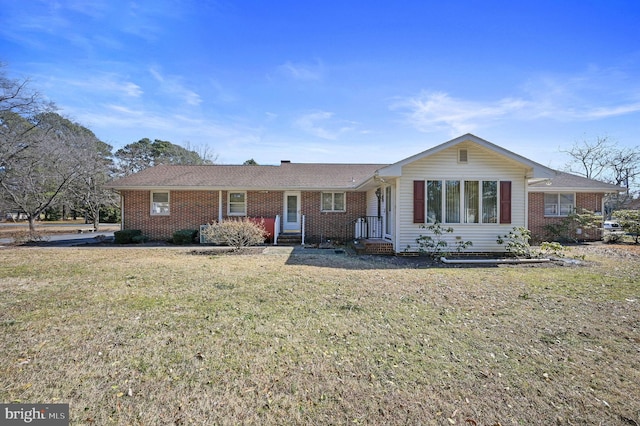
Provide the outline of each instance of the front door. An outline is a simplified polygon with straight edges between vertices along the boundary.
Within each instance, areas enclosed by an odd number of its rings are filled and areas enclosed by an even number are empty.
[[[393,218],[392,187],[388,185],[385,189],[385,195],[384,199],[385,207],[385,238],[391,238],[393,230]]]
[[[300,204],[300,192],[285,192],[284,198],[283,231],[286,232],[301,232],[301,217],[300,213],[301,209]]]

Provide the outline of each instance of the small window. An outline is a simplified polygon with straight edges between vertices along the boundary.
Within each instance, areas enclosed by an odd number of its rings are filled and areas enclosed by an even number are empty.
[[[561,216],[559,217],[567,216],[573,212],[575,207],[575,194],[571,193],[544,193],[544,215],[547,216]]]
[[[321,211],[331,211],[342,212],[347,211],[345,207],[346,203],[345,201],[346,197],[344,192],[330,193],[326,192],[322,194],[322,200]]]
[[[151,215],[169,215],[169,192],[151,192]]]
[[[246,192],[229,192],[228,197],[228,215],[233,216],[246,216]]]

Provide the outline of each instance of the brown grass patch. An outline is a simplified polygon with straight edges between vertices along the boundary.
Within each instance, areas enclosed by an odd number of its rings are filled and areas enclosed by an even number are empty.
[[[395,264],[389,260],[316,251],[300,254],[265,250],[264,254],[194,256],[189,249],[59,249],[19,248],[0,250],[0,369],[2,402],[70,402],[72,424],[481,424],[637,424],[640,420],[640,301],[638,259],[586,251],[588,263],[574,267],[426,268]]]

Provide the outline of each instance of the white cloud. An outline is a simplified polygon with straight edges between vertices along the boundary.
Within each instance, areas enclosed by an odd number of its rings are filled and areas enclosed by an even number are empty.
[[[400,99],[391,105],[391,109],[402,112],[410,125],[423,132],[446,130],[455,135],[474,131],[479,128],[488,127],[498,122],[531,121],[539,119],[548,119],[563,122],[593,121],[640,112],[640,88],[637,83],[631,83],[625,80],[624,74],[614,70],[598,70],[590,69],[583,73],[571,76],[541,76],[528,81],[517,96],[482,101],[455,97],[443,92],[423,92],[416,96]]]
[[[185,87],[182,83],[180,77],[174,76],[164,76],[156,68],[151,68],[149,72],[160,85],[162,91],[183,100],[188,105],[196,106],[202,103],[202,99],[199,94]]]
[[[94,93],[101,93],[104,95],[113,95],[113,94],[136,98],[142,96],[143,92],[142,88],[138,85],[130,81],[123,80],[119,75],[105,73],[104,74],[93,76],[86,79],[77,78],[73,80],[62,82],[66,85],[78,87]]]
[[[319,111],[306,114],[298,118],[294,123],[296,127],[314,136],[324,139],[331,140],[336,140],[341,134],[355,129],[354,123],[352,123],[340,120],[333,120],[333,112]]]
[[[314,65],[302,64],[296,64],[288,61],[278,67],[279,72],[284,74],[296,80],[305,81],[312,81],[321,80],[323,76],[323,67],[321,63],[318,63]]]
[[[454,134],[471,132],[484,123],[501,119],[519,113],[528,106],[526,101],[518,99],[507,98],[487,103],[454,98],[442,92],[423,93],[417,97],[406,99],[392,105],[392,109],[401,109],[408,110],[407,115],[408,121],[419,130],[424,132],[446,128],[450,128]]]

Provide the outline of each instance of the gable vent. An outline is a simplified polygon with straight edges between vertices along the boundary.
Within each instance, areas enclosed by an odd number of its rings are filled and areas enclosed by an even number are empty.
[[[468,150],[466,149],[461,149],[458,151],[459,155],[458,161],[461,163],[467,163],[468,161]]]

